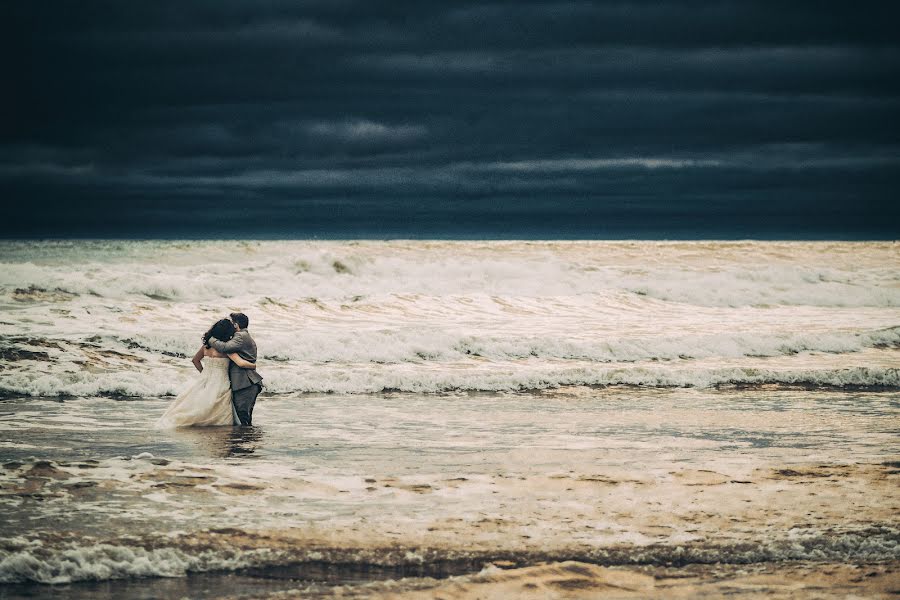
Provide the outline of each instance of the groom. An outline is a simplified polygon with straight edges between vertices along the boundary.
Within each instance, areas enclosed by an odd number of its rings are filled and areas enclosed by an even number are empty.
[[[252,414],[256,399],[262,388],[261,382],[262,378],[255,370],[242,368],[231,362],[229,366],[229,375],[232,391],[232,397],[234,406],[242,425],[252,425]],[[244,359],[255,363],[257,358],[257,347],[248,330],[249,318],[243,313],[236,312],[229,315],[234,324],[236,332],[233,338],[227,342],[223,342],[214,338],[209,338],[209,346],[224,354],[237,353]]]

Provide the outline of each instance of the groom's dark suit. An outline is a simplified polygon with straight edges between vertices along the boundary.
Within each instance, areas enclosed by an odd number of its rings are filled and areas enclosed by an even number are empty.
[[[252,414],[256,399],[262,388],[261,384],[262,378],[254,369],[244,369],[232,362],[229,366],[229,375],[235,409],[243,425],[252,425]],[[247,361],[256,362],[257,356],[257,347],[248,330],[244,329],[236,332],[233,338],[225,343],[212,337],[208,344],[213,348],[224,354],[237,353]]]

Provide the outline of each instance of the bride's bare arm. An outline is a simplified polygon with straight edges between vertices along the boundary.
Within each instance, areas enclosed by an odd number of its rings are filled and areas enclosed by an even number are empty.
[[[192,362],[197,370],[202,373],[203,367],[201,361],[204,355],[205,346],[201,346],[197,353],[196,353],[192,359]]]
[[[230,359],[241,368],[250,369],[256,369],[256,363],[247,361],[241,357],[236,353],[227,354],[229,359]]]

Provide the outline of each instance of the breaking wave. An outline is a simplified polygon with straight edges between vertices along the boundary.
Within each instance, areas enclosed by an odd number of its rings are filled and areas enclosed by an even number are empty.
[[[5,242],[1,244],[0,294],[23,303],[42,301],[62,303],[82,297],[121,301],[216,302],[226,299],[246,300],[248,290],[256,297],[345,299],[401,293],[439,296],[484,293],[518,297],[563,296],[615,291],[671,302],[709,307],[778,306],[900,307],[900,274],[890,266],[900,259],[896,245],[889,243],[851,244],[754,242],[735,243],[593,242],[382,242],[329,243],[325,242],[188,243],[164,242]],[[243,285],[233,286],[233,277],[239,276]]]
[[[609,367],[590,365],[580,366],[532,367],[503,364],[480,368],[454,369],[427,368],[418,372],[401,367],[375,369],[343,365],[310,367],[294,370],[285,367],[271,368],[266,372],[264,394],[326,393],[360,394],[390,392],[440,393],[460,391],[513,392],[575,386],[635,386],[655,388],[706,388],[726,386],[761,386],[768,385],[827,389],[834,388],[882,390],[900,389],[900,368],[861,367],[834,369],[804,369],[792,370],[751,367],[702,368],[653,366]],[[168,379],[164,370],[150,372],[131,371],[102,373],[72,372],[57,374],[37,374],[26,372],[0,374],[0,393],[4,396],[75,396],[157,397],[177,395],[189,379]]]
[[[1,242],[0,394],[42,396],[71,395],[159,396],[176,394],[193,375],[187,358],[196,353],[201,332],[232,309],[249,313],[268,393],[328,392],[367,393],[394,390],[417,392],[525,390],[574,385],[619,385],[701,387],[760,384],[877,388],[896,388],[900,331],[900,248],[892,243],[420,242]]]
[[[310,579],[309,572],[344,572],[358,576],[375,572],[392,577],[445,577],[449,575],[476,572],[485,565],[496,562],[521,566],[570,560],[606,566],[642,565],[667,566],[722,563],[739,564],[792,561],[848,562],[859,563],[897,560],[900,555],[900,531],[885,525],[824,535],[817,531],[792,530],[782,538],[736,544],[696,543],[678,544],[622,545],[543,551],[483,551],[452,548],[403,547],[399,546],[366,548],[340,547],[285,548],[274,539],[277,549],[262,547],[249,549],[227,546],[228,535],[220,536],[215,545],[199,550],[193,544],[158,546],[161,540],[148,541],[147,546],[110,543],[89,544],[68,543],[58,548],[47,548],[38,540],[14,539],[0,555],[0,583],[32,582],[50,584],[146,577],[182,577],[192,572],[233,571],[251,568],[258,574],[269,570],[300,579]]]

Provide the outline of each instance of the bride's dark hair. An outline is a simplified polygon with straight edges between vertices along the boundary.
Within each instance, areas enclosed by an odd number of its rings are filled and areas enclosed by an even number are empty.
[[[232,321],[228,319],[223,319],[216,322],[202,337],[204,343],[207,348],[209,348],[209,339],[213,337],[220,341],[228,341],[234,336],[235,332],[234,325]]]

